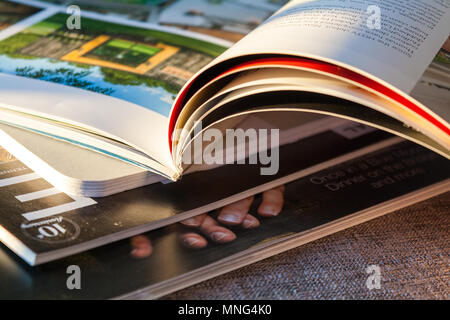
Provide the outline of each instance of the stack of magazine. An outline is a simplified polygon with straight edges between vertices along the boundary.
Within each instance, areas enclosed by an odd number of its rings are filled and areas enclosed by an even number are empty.
[[[431,0],[418,1],[414,7],[385,1],[334,2],[325,0],[309,1],[228,1],[184,0],[134,3],[118,2],[58,1],[0,0],[0,241],[0,268],[5,288],[0,297],[57,298],[155,298],[450,190],[450,3]],[[231,227],[237,239],[224,245],[210,241],[204,249],[192,250],[182,243],[180,235],[193,230],[178,222],[207,212],[215,220],[218,208],[284,185],[284,210],[276,217],[261,219],[258,229]],[[67,265],[78,265],[85,271],[85,290],[68,292],[65,281]],[[254,142],[250,133],[230,148],[226,142],[229,132],[270,132],[266,145]],[[148,244],[148,254],[138,259],[131,254],[136,237]],[[256,212],[261,199],[257,196],[249,213]],[[206,154],[215,161],[202,161]]]

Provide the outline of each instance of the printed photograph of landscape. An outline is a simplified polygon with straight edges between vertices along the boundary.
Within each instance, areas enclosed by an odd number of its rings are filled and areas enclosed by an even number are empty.
[[[62,5],[76,4],[83,10],[87,10],[113,16],[181,28],[213,36],[233,42],[240,40],[243,36],[255,28],[289,1],[287,0],[94,0],[43,0],[47,2]]]
[[[81,30],[68,30],[66,26],[68,15],[60,13],[50,17],[0,42],[0,72],[67,85],[122,99],[134,103],[168,117],[174,99],[181,88],[191,76],[225,50],[224,47],[197,39],[160,31],[134,27],[85,18],[81,20]]]

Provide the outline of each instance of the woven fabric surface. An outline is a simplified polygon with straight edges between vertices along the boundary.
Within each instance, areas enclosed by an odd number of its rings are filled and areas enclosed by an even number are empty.
[[[166,296],[162,299],[450,299],[450,193],[447,193],[318,240],[256,263]],[[380,288],[368,289],[366,282],[370,275],[365,270],[371,265],[378,265],[380,273]]]

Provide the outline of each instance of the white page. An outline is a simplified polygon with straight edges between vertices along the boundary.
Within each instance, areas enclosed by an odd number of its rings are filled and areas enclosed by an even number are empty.
[[[0,106],[6,108],[51,118],[75,125],[80,126],[130,144],[134,147],[145,152],[153,158],[166,165],[171,165],[170,152],[157,152],[164,150],[167,145],[166,140],[166,131],[168,118],[155,112],[126,101],[80,89],[44,81],[9,75],[0,73]]]

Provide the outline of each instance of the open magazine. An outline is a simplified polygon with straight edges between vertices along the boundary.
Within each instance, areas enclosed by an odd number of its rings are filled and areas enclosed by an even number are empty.
[[[398,142],[369,150],[355,157],[303,176],[297,176],[296,180],[286,184],[283,210],[279,216],[271,218],[262,218],[257,229],[232,228],[238,238],[226,244],[210,242],[202,249],[194,249],[182,243],[182,235],[194,231],[180,224],[174,224],[138,237],[152,247],[144,255],[134,256],[135,241],[127,239],[56,261],[33,267],[29,267],[0,243],[0,298],[40,299],[107,298],[155,298],[208,279],[378,217],[393,211],[450,190],[450,162],[427,149],[395,137]],[[30,264],[38,264],[74,253],[74,247],[86,245],[98,236],[96,246],[105,239],[101,235],[109,232],[111,240],[114,233],[122,233],[135,221],[142,221],[157,212],[154,207],[162,207],[158,201],[142,197],[138,189],[110,197],[98,199],[100,208],[95,210],[93,205],[86,204],[76,212],[55,212],[68,197],[62,193],[54,192],[52,197],[42,191],[43,180],[36,176],[36,180],[0,188],[0,207],[8,209],[0,217],[1,229],[14,235],[1,241]],[[78,265],[83,271],[83,290],[67,290],[67,269],[68,265]],[[45,206],[54,209],[55,215],[50,218],[29,222],[21,213],[28,210]],[[0,150],[0,156],[4,163],[0,165],[0,172],[23,167],[19,161],[14,161],[5,150]],[[433,224],[442,223],[442,219],[436,219],[436,212],[430,211],[425,214]],[[255,213],[262,199],[257,197],[250,211]],[[52,237],[47,236],[62,227],[67,230],[65,234],[60,233]],[[348,243],[349,248],[357,248],[360,242]],[[19,178],[20,172],[10,173],[10,177]],[[155,184],[141,189],[151,189],[162,184]],[[105,207],[109,207],[107,214],[102,214]],[[21,173],[31,173],[24,168]],[[129,229],[130,234],[138,231]],[[81,226],[78,234],[76,226]],[[441,234],[446,235],[443,227]],[[29,195],[20,194],[27,191]]]
[[[0,143],[31,168],[63,191],[94,196],[107,195],[163,179],[178,180],[183,174],[206,168],[191,165],[197,163],[191,153],[199,140],[203,150],[223,148],[223,141],[205,139],[203,133],[212,127],[222,132],[248,121],[250,114],[272,111],[282,112],[285,120],[275,121],[283,136],[298,125],[290,122],[291,114],[301,112],[307,120],[316,123],[329,115],[366,124],[409,139],[446,157],[450,157],[449,101],[441,98],[439,103],[423,103],[412,97],[420,97],[420,93],[412,90],[424,74],[420,83],[433,83],[448,88],[449,76],[444,67],[428,67],[449,36],[450,16],[448,1],[415,1],[415,6],[381,1],[338,2],[322,0],[316,1],[292,0],[257,28],[228,49],[225,41],[176,29],[103,16],[95,13],[82,13],[79,29],[70,24],[72,16],[59,6],[41,5],[41,11],[0,32]],[[82,156],[78,152],[67,154],[55,147],[56,140],[72,144],[94,153],[100,153],[128,166],[100,187],[94,183],[100,180],[94,173],[102,170],[103,162],[91,161],[95,156]],[[65,163],[73,156],[78,164],[69,168],[81,175],[77,180],[64,180],[50,163]],[[39,150],[29,151],[34,144],[26,136],[29,131],[47,138]],[[379,26],[368,9],[374,5],[381,11]],[[80,170],[79,164],[82,160],[92,172]],[[276,143],[265,148],[277,147]]]

